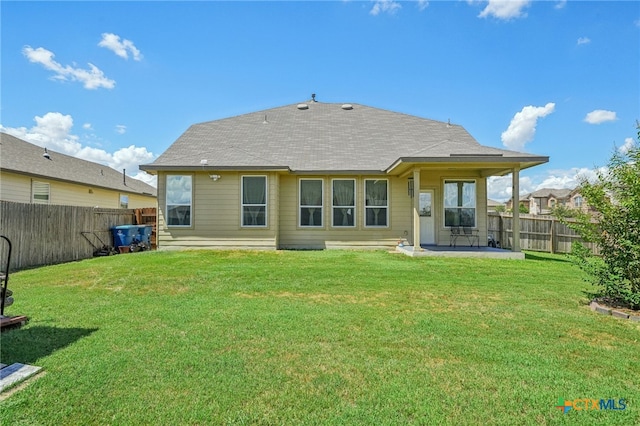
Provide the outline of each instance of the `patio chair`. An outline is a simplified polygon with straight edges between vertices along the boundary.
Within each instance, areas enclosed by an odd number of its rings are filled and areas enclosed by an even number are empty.
[[[460,235],[460,228],[456,226],[452,226],[451,228],[450,226],[450,246],[456,247],[456,243],[457,239]]]
[[[463,227],[463,234],[467,239],[470,245],[470,247],[473,247],[474,243],[474,241],[479,249],[479,238],[478,231],[473,229],[469,227]]]

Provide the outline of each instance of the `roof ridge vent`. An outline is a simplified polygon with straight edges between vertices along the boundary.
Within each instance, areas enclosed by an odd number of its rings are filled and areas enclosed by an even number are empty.
[[[297,105],[297,109],[301,110],[305,110],[309,108],[308,104],[304,103],[301,103]]]
[[[353,105],[351,104],[344,104],[340,107],[344,110],[351,110],[353,109]]]

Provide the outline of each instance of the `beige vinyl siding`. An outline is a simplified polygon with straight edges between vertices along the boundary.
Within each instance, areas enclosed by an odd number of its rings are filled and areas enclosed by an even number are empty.
[[[209,172],[177,172],[169,174],[193,175],[193,193],[191,218],[193,224],[189,227],[168,227],[164,218],[166,205],[166,173],[158,173],[158,248],[162,250],[194,248],[237,248],[276,249],[276,227],[273,222],[277,217],[276,190],[277,180],[274,173],[239,173],[235,172],[225,173],[215,172],[221,176],[216,182],[209,177]],[[240,200],[241,176],[267,176],[267,227],[241,227],[241,207]]]
[[[157,201],[156,197],[152,196],[146,196],[137,194],[133,194],[129,193],[131,194],[127,194],[129,198],[128,209],[135,209],[153,207],[157,207]]]
[[[7,201],[26,203],[31,203],[31,178],[27,176],[12,173],[2,172],[0,174],[0,199]]]
[[[121,192],[119,191],[74,184],[53,181],[49,181],[51,185],[51,204],[70,205],[107,208],[120,208],[120,194],[127,194],[129,197],[128,209],[132,209],[146,207],[155,207],[156,203],[155,197]]]
[[[158,176],[158,249],[163,250],[210,248],[298,249],[365,248],[394,247],[401,238],[412,244],[413,230],[413,200],[407,193],[408,177],[356,175],[299,175],[271,172],[261,173],[215,172],[222,177],[214,182],[206,172],[171,173],[193,175],[192,227],[168,227],[164,221],[166,172],[160,172]],[[445,179],[473,179],[476,183],[476,217],[481,245],[486,243],[486,180],[478,172],[466,171],[454,173],[422,170],[420,184],[415,186],[416,197],[421,189],[429,189],[434,191],[433,206],[436,244],[449,246],[450,229],[444,227],[443,188]],[[267,226],[263,228],[241,227],[241,177],[249,175],[267,176],[268,198]],[[323,226],[317,228],[299,227],[299,182],[301,178],[322,179],[324,183],[323,204]],[[389,187],[389,227],[365,227],[364,196],[364,183],[365,179],[387,179]],[[355,179],[355,227],[333,227],[331,220],[331,182],[332,178],[343,179]]]
[[[34,178],[24,175],[2,172],[0,176],[0,196],[2,200],[26,203],[31,203],[31,195],[32,181],[50,184],[50,204],[65,205],[71,205],[89,207],[120,208],[120,194],[127,194],[129,198],[129,208],[156,207],[156,197],[130,193],[93,187],[86,185],[63,182],[42,178]]]
[[[411,228],[411,204],[412,200],[407,193],[407,179],[402,179],[390,176],[377,176],[319,175],[309,176],[281,175],[280,180],[280,248],[302,249],[388,247],[396,245],[399,238],[409,235]],[[364,227],[364,179],[388,179],[389,191],[389,227]],[[299,182],[300,178],[323,179],[324,183],[323,206],[323,226],[318,228],[299,227]],[[331,217],[332,213],[331,204],[331,182],[333,178],[347,179],[352,177],[356,182],[356,189],[355,200],[356,205],[355,220],[355,227],[332,227]]]

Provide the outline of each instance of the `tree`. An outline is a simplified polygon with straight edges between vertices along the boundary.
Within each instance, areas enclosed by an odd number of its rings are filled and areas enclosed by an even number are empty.
[[[524,203],[520,203],[519,206],[519,213],[523,214],[527,214],[529,213],[529,209]]]
[[[573,260],[587,273],[587,279],[598,288],[592,295],[634,309],[640,309],[640,124],[638,124],[638,139],[626,153],[615,151],[609,161],[607,171],[598,171],[596,181],[592,182],[582,179],[579,190],[596,213],[579,212],[576,216],[576,222],[565,222],[570,227],[576,230],[585,242],[595,243],[600,248],[600,257],[593,256],[589,250],[581,244],[575,244],[572,253]]]

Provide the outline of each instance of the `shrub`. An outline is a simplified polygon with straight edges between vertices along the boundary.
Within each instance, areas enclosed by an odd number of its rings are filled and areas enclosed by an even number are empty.
[[[569,218],[574,217],[579,213],[576,210],[566,206],[567,205],[562,205],[558,204],[551,209],[551,215],[562,218]]]
[[[529,209],[525,204],[521,203],[519,205],[519,213],[526,214],[530,213],[529,212]]]
[[[635,309],[640,309],[640,146],[637,142],[625,153],[615,150],[605,171],[598,171],[596,181],[592,182],[582,179],[579,190],[595,213],[577,212],[575,222],[565,222],[570,227],[576,230],[585,242],[595,243],[600,249],[600,258],[596,258],[582,244],[575,244],[572,253],[573,261],[588,274],[587,280],[596,285],[596,290],[592,295],[598,297],[605,298],[615,303],[625,305]],[[638,125],[638,138],[640,142],[640,125]]]

